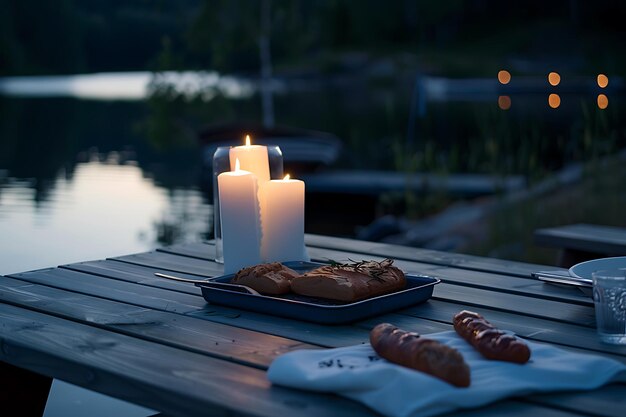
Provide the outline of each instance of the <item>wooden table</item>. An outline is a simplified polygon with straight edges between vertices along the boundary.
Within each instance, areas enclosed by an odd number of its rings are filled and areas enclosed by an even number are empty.
[[[392,257],[403,270],[435,274],[442,279],[429,302],[349,325],[325,326],[207,304],[195,285],[156,278],[153,272],[164,271],[191,278],[220,275],[223,267],[212,261],[212,244],[184,244],[149,252],[16,274],[0,278],[0,355],[5,402],[19,401],[20,392],[35,409],[38,381],[45,399],[46,382],[52,377],[175,416],[238,415],[269,416],[364,416],[376,414],[363,406],[343,398],[271,386],[264,372],[276,355],[296,349],[347,346],[367,341],[370,328],[383,321],[425,334],[452,329],[451,318],[458,310],[469,309],[482,313],[497,326],[532,340],[551,343],[567,349],[603,355],[626,363],[626,347],[601,344],[595,333],[593,301],[574,288],[553,286],[530,278],[530,272],[547,267],[376,243],[308,235],[309,254],[316,260],[377,259]],[[531,416],[623,416],[626,399],[626,384],[614,384],[594,391],[533,395],[502,401],[483,408],[455,413],[464,416],[526,415]]]
[[[540,246],[551,247],[559,249],[557,264],[561,267],[568,268],[578,263],[592,259],[615,256],[626,256],[626,228],[589,224],[572,224],[556,227],[539,229],[534,232],[534,242]]]

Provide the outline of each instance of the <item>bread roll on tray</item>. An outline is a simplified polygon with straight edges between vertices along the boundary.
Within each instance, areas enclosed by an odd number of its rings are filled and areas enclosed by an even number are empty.
[[[393,266],[393,260],[387,259],[383,261],[367,261],[344,264],[336,264],[319,267],[294,278],[291,283],[291,290],[297,294],[341,301],[352,302],[396,291],[406,287],[406,275],[398,268]]]
[[[299,275],[297,272],[279,263],[274,263],[261,264],[241,269],[235,274],[230,283],[244,285],[250,287],[262,294],[275,295],[285,294],[290,292],[291,284],[291,280]]]

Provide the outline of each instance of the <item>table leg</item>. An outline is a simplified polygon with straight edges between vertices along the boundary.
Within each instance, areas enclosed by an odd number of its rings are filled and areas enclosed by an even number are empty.
[[[0,361],[0,406],[2,410],[14,410],[15,415],[24,416],[43,416],[48,396],[53,379],[4,362]]]

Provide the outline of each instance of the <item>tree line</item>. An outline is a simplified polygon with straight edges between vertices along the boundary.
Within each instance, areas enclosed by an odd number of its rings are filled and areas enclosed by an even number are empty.
[[[542,40],[528,32],[521,41],[512,34],[539,21],[554,25],[574,43],[580,36],[613,36],[617,39],[624,34],[623,19],[626,15],[626,2],[607,0],[588,2],[577,0],[506,2],[491,0],[462,1],[360,0],[136,0],[131,2],[123,0],[0,0],[0,75],[31,74],[56,74],[104,71],[177,69],[215,69],[223,71],[253,71],[259,68],[258,45],[261,9],[264,1],[270,4],[272,57],[277,66],[309,61],[320,62],[329,53],[358,50],[379,53],[402,51],[413,53],[422,48],[445,49],[453,46],[462,47],[471,39],[485,39],[489,42],[509,42],[513,51],[532,54]]]

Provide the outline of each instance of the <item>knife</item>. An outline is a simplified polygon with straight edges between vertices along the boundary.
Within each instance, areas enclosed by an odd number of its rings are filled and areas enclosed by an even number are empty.
[[[567,271],[557,270],[553,270],[551,271],[538,271],[531,273],[532,277],[550,284],[574,286],[574,287],[579,289],[584,295],[591,297],[592,295],[593,284],[591,279],[578,278],[571,276]]]
[[[538,271],[531,273],[532,277],[546,282],[569,285],[572,285],[580,287],[586,287],[591,288],[593,284],[592,280],[583,278],[579,278],[571,276],[568,271],[554,270],[549,271]]]

